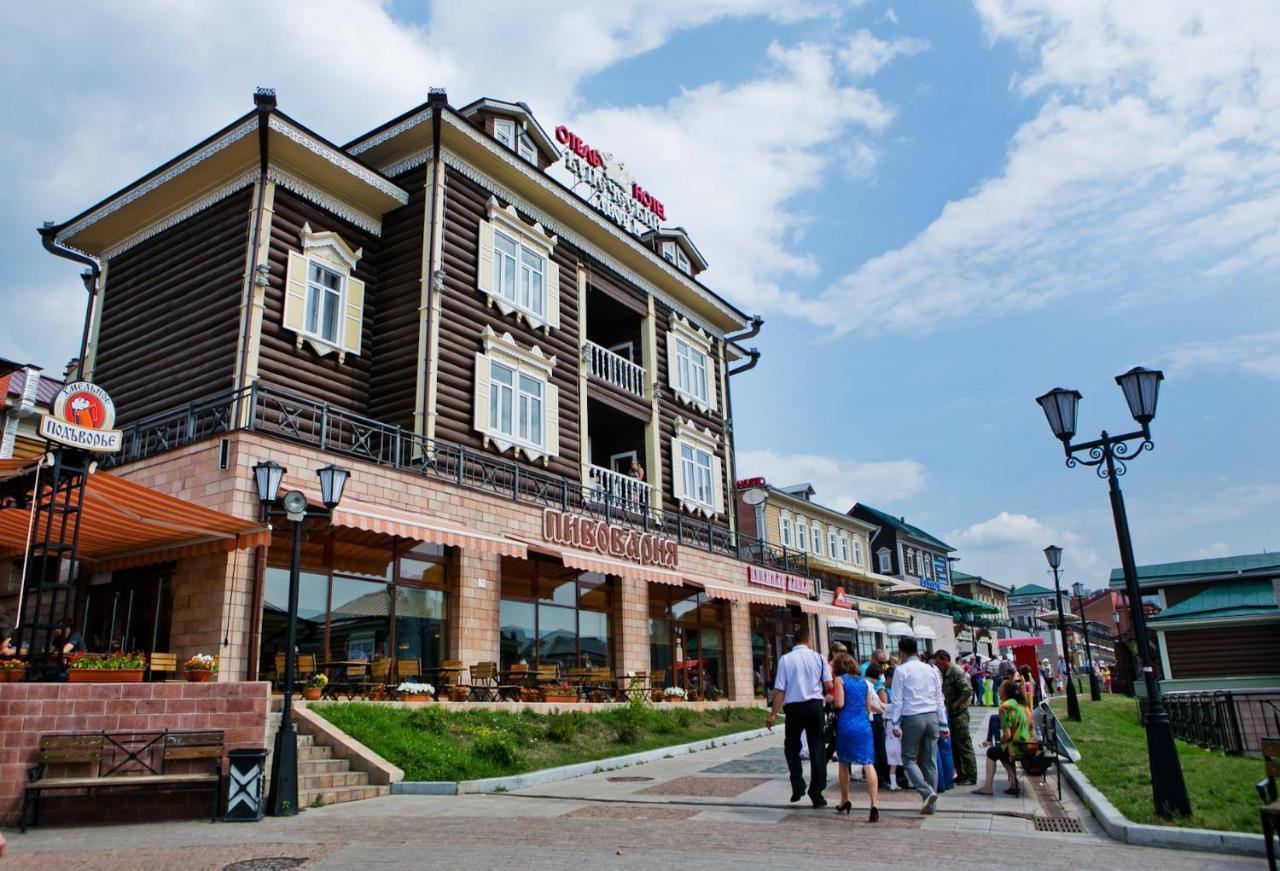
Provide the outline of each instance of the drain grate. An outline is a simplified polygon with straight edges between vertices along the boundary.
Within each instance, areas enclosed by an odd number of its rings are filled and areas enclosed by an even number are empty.
[[[1035,816],[1034,821],[1034,827],[1036,831],[1069,833],[1084,833],[1085,831],[1080,820],[1076,818],[1064,817],[1051,817]]]
[[[303,866],[308,862],[308,858],[298,857],[264,857],[238,861],[224,866],[223,871],[285,871]]]
[[[648,782],[653,780],[655,778],[644,776],[615,776],[606,778],[607,782],[615,783],[616,782]]]

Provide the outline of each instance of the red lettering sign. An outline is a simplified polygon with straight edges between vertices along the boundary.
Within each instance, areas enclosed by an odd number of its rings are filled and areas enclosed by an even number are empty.
[[[543,536],[546,541],[620,559],[626,559],[644,565],[655,565],[673,569],[678,567],[678,547],[676,541],[651,534],[549,509],[544,511]]]
[[[603,161],[598,151],[590,146],[579,136],[571,131],[563,124],[555,128],[555,136],[558,142],[566,146],[568,150],[586,160],[591,167],[597,168],[602,165]],[[631,188],[631,197],[662,220],[666,220],[665,207],[663,203],[639,185],[633,182]]]
[[[747,568],[747,577],[749,583],[772,588],[788,592],[801,593],[807,596],[812,596],[813,585],[810,579],[750,564]]]
[[[740,480],[736,482],[736,488],[740,490],[755,488],[762,488],[766,486],[766,479],[763,477],[754,477]]]

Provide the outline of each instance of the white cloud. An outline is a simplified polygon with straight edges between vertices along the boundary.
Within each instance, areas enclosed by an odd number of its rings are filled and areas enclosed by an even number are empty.
[[[996,515],[949,533],[945,540],[957,549],[961,570],[1007,584],[1042,583],[1047,566],[1043,552],[1046,546],[1053,544],[1063,547],[1064,585],[1079,580],[1088,587],[1097,587],[1109,570],[1086,536],[1072,529],[1056,527],[1029,515],[1003,511]]]
[[[926,50],[931,46],[927,40],[909,37],[901,37],[890,40],[882,40],[873,35],[868,29],[862,28],[855,32],[848,45],[839,52],[839,59],[850,74],[857,78],[863,78],[872,76],[898,56],[909,56]],[[890,8],[885,16],[894,14]],[[896,22],[896,15],[892,20]]]
[[[919,332],[957,321],[985,319],[1046,306],[1061,297],[1104,290],[1162,295],[1223,290],[1226,276],[1260,275],[1280,264],[1280,53],[1273,50],[1280,27],[1280,8],[1273,3],[1198,4],[1152,0],[1121,3],[976,0],[990,39],[1013,42],[1035,61],[1032,69],[1013,84],[1025,98],[1042,100],[1042,108],[1013,136],[1003,171],[963,198],[947,203],[935,220],[906,245],[873,258],[831,284],[815,299],[787,299],[789,308],[838,331],[892,329]]]
[[[707,277],[711,286],[724,289],[741,307],[776,307],[782,298],[781,286],[817,272],[815,259],[796,249],[791,240],[813,218],[789,206],[795,196],[820,187],[842,153],[851,161],[850,171],[868,171],[874,163],[873,135],[890,123],[893,114],[872,91],[844,84],[829,47],[807,44],[788,47],[774,42],[768,49],[767,66],[758,77],[738,84],[715,83],[684,91],[663,105],[599,108],[580,113],[573,122],[586,138],[626,152],[628,168],[665,202],[671,222],[688,227],[712,266]]]
[[[922,490],[926,483],[926,470],[921,463],[910,459],[863,462],[815,454],[780,454],[770,450],[738,451],[736,466],[739,479],[762,476],[776,487],[810,482],[817,492],[816,503],[845,513],[859,500],[869,500],[877,504],[904,499]]]
[[[1269,331],[1236,336],[1220,341],[1199,341],[1183,343],[1172,348],[1164,355],[1171,371],[1182,374],[1202,370],[1214,372],[1237,372],[1280,381],[1280,331]]]

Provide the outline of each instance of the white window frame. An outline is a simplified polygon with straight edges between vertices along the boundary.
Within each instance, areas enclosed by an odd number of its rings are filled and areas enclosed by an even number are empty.
[[[833,528],[828,528],[827,540],[828,550],[831,560],[836,561],[840,561],[839,538],[837,531]]]
[[[348,353],[360,354],[360,332],[362,328],[365,284],[354,277],[355,266],[362,257],[362,249],[353,249],[336,233],[330,231],[316,232],[305,222],[300,234],[302,252],[290,251],[286,279],[284,326],[296,334],[298,347],[307,341],[321,356],[336,351],[340,364]],[[312,268],[319,268],[337,277],[339,286],[336,290],[338,298],[333,337],[326,336],[321,322],[313,330],[310,325],[311,303],[318,287],[312,280]],[[354,338],[348,332],[348,326],[354,327]],[[296,315],[290,314],[296,305],[300,308]]]
[[[853,557],[853,562],[855,566],[862,566],[864,562],[862,543],[860,539],[856,538],[852,539]]]
[[[711,430],[700,427],[692,421],[677,417],[674,436],[671,441],[673,495],[685,510],[710,516],[725,512],[723,461],[719,456],[720,440]]]
[[[716,397],[716,384],[717,372],[713,355],[711,337],[679,316],[673,316],[670,330],[667,335],[668,349],[668,382],[678,400],[706,412],[717,408]]]
[[[795,550],[804,552],[809,550],[809,528],[805,518],[797,517],[796,524],[796,539],[799,545]]]
[[[340,334],[343,324],[346,296],[346,280],[348,276],[333,268],[330,262],[313,256],[307,258],[307,293],[305,305],[305,320],[302,335],[335,347],[340,346]],[[332,311],[332,320],[328,325],[332,330],[332,336],[326,333],[324,298],[331,295],[337,298]],[[330,288],[322,284],[318,284],[312,274],[317,270],[338,280],[336,288]],[[316,323],[312,326],[313,313]]]
[[[715,488],[713,458],[714,454],[696,443],[682,440],[680,444],[680,472],[684,485],[684,498],[714,512],[715,502]]]
[[[892,570],[892,563],[890,550],[887,548],[882,548],[876,553],[877,561],[877,566],[879,574],[891,574]]]
[[[780,541],[783,547],[791,547],[793,538],[792,533],[792,520],[789,513],[783,512],[780,516]]]
[[[536,166],[538,161],[538,152],[531,139],[526,132],[521,131],[518,137],[516,149],[519,156],[527,162]]]
[[[481,245],[485,244],[486,233],[493,235],[488,253],[490,260],[487,287],[483,276],[478,276],[478,289],[487,294],[490,302],[505,314],[513,314],[535,327],[551,328],[559,326],[559,269],[553,258],[556,237],[546,232],[540,223],[529,226],[518,215],[513,206],[501,208],[492,196],[488,204],[488,220],[481,229]],[[532,289],[532,280],[535,275],[541,284],[536,292]],[[500,246],[504,243],[512,247],[512,252],[505,251]]]
[[[818,523],[814,522],[811,528],[811,550],[815,555],[820,557],[824,556],[824,541],[825,539],[822,526]]]
[[[536,345],[530,350],[523,349],[509,333],[499,335],[487,326],[483,334],[485,350],[477,355],[476,379],[484,378],[488,388],[486,392],[487,424],[475,427],[502,452],[515,448],[532,460],[544,459],[558,454],[558,391],[551,378],[556,359],[546,356]],[[494,373],[499,370],[511,373],[510,384],[500,382]],[[509,426],[503,424],[500,413],[505,410],[509,416]],[[536,424],[533,412],[537,408]],[[536,391],[529,386],[536,385]]]
[[[841,533],[839,539],[840,547],[841,561],[847,564],[850,562],[850,540],[847,534]]]

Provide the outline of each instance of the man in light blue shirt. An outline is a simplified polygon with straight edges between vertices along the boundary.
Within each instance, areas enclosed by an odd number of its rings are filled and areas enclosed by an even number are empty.
[[[833,692],[831,668],[822,656],[808,647],[809,634],[807,627],[801,626],[795,633],[795,647],[779,659],[771,709],[765,725],[771,730],[781,709],[786,713],[784,748],[792,786],[791,802],[798,802],[806,793],[801,757],[800,734],[805,733],[810,754],[811,772],[808,794],[815,808],[825,807],[827,803],[823,795],[826,785],[826,751],[823,733],[824,717],[823,704],[824,696]]]

